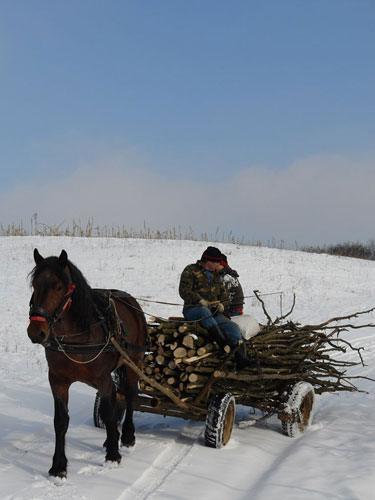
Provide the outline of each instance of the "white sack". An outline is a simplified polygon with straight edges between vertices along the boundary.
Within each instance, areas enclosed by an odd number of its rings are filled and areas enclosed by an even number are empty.
[[[242,335],[245,340],[247,340],[256,335],[260,332],[260,327],[257,321],[250,315],[240,315],[236,316],[232,316],[230,320],[238,325]]]

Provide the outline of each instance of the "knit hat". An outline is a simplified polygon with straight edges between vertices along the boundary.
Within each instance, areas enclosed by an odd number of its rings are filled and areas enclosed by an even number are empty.
[[[226,255],[222,254],[221,256],[220,265],[222,265],[224,267],[228,267],[228,263]]]
[[[209,246],[203,253],[201,259],[203,261],[207,261],[220,262],[222,254],[221,253],[219,249],[215,247]]]

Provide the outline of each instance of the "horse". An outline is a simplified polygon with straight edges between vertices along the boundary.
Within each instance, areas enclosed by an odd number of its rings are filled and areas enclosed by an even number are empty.
[[[139,376],[134,371],[123,364],[123,359],[110,340],[113,335],[138,368],[142,369],[144,354],[147,348],[147,326],[143,312],[137,301],[129,294],[116,290],[103,290],[91,288],[82,273],[68,258],[67,252],[62,249],[60,256],[42,257],[36,248],[34,251],[35,267],[30,273],[30,279],[33,291],[30,301],[29,323],[27,333],[32,343],[41,344],[44,348],[49,371],[48,378],[54,401],[55,449],[49,475],[62,478],[67,476],[67,459],[65,453],[65,437],[69,424],[68,403],[69,387],[76,381],[82,382],[96,389],[100,397],[99,414],[106,428],[106,439],[103,445],[106,449],[106,461],[120,463],[118,419],[121,412],[118,407],[116,391],[111,374],[116,369],[122,374],[119,392],[126,398],[126,412],[121,432],[121,444],[127,447],[135,445],[135,430],[133,420],[133,410],[138,394],[138,384]]]

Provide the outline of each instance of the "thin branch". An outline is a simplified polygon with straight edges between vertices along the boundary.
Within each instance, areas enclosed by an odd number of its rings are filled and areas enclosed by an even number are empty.
[[[296,296],[297,295],[293,294],[293,302],[290,311],[284,315],[281,316],[276,318],[274,322],[274,324],[277,324],[282,320],[288,317],[293,311],[295,306],[296,300]]]
[[[272,323],[273,323],[272,320],[271,316],[269,315],[265,307],[264,301],[261,299],[259,293],[260,293],[259,290],[253,290],[254,295],[255,295],[259,302],[261,302],[264,314],[265,314],[268,320],[268,325]]]

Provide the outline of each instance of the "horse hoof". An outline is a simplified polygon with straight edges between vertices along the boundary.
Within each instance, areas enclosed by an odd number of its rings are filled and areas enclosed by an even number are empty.
[[[133,440],[128,442],[122,441],[122,445],[125,447],[129,448],[135,446],[135,442],[136,442],[134,438]]]
[[[105,462],[110,462],[120,464],[122,458],[121,454],[117,453],[110,456],[107,455],[105,459],[107,461]]]
[[[67,477],[67,471],[58,471],[60,472],[55,471],[51,468],[49,471],[49,475],[57,478],[64,479]]]

